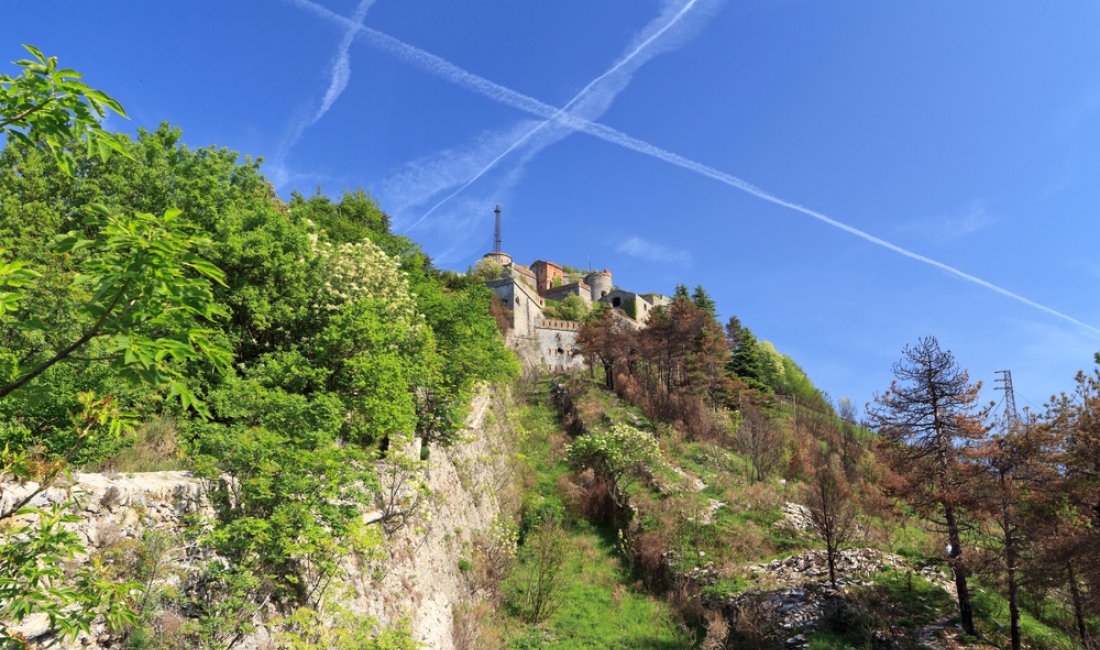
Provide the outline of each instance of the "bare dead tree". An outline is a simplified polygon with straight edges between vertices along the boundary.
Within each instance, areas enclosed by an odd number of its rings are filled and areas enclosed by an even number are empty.
[[[782,434],[768,416],[758,407],[746,399],[742,399],[739,428],[735,436],[735,443],[738,450],[749,457],[753,470],[753,481],[762,482],[781,462],[784,439]]]

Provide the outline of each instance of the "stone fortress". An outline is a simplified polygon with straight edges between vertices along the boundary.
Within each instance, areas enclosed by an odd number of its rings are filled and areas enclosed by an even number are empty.
[[[512,256],[501,251],[500,205],[495,210],[494,250],[484,255],[483,260],[499,264],[504,270],[501,278],[486,283],[511,312],[512,339],[515,345],[536,348],[545,366],[554,372],[566,372],[584,368],[584,360],[576,343],[581,324],[577,322],[544,317],[545,301],[561,301],[570,296],[577,296],[589,307],[604,302],[617,315],[636,328],[644,327],[653,308],[672,303],[669,297],[654,293],[641,294],[614,287],[610,270],[569,273],[562,266],[550,261],[537,260],[529,267],[514,263]]]

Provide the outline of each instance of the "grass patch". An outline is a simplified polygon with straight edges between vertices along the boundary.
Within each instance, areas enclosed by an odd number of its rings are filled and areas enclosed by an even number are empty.
[[[809,650],[849,650],[853,648],[865,648],[867,646],[844,635],[830,630],[823,630],[810,637]]]
[[[673,621],[667,603],[631,589],[627,574],[615,555],[614,542],[586,521],[577,521],[569,532],[569,550],[563,571],[564,577],[560,605],[545,624],[539,627],[523,626],[512,639],[508,646],[513,649],[584,650],[595,648],[620,649],[634,648],[659,650],[690,647],[691,639],[685,637]]]
[[[972,600],[978,631],[1000,645],[1007,646],[1010,637],[1009,620],[1009,608],[1007,600],[994,591],[983,588],[973,589]],[[1025,609],[1021,608],[1020,628],[1023,645],[1034,650],[1070,650],[1081,647],[1073,638],[1064,632],[1041,621]]]
[[[528,394],[526,403],[519,410],[520,455],[528,469],[528,480],[524,498],[524,512],[535,513],[553,510],[564,514],[567,540],[559,604],[547,620],[539,626],[528,625],[512,611],[508,619],[507,647],[517,650],[545,649],[549,650],[632,649],[670,650],[693,646],[693,640],[685,635],[675,622],[668,603],[633,588],[630,574],[617,557],[617,537],[614,530],[597,527],[588,521],[569,517],[558,489],[559,483],[570,471],[564,457],[568,436],[562,431],[548,402],[548,386],[541,381]],[[625,414],[641,417],[624,407],[611,408],[614,397],[589,404],[592,411],[603,408],[618,421],[633,422],[633,417],[619,417]],[[587,394],[607,398],[601,391],[591,390]],[[514,591],[518,585],[505,583],[505,589]],[[600,430],[586,421],[590,431]]]
[[[134,473],[190,469],[190,466],[178,439],[175,420],[170,417],[161,417],[149,421],[138,428],[128,443],[107,459],[84,466],[83,471],[96,472]]]
[[[742,576],[734,576],[736,577],[719,579],[715,584],[705,586],[702,591],[707,595],[719,597],[727,597],[741,592],[748,588],[748,582],[746,578]]]

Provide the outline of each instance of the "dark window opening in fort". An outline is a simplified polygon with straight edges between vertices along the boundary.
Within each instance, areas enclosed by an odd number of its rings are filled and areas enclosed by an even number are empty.
[[[557,348],[557,353],[560,354],[564,354],[564,351],[561,347]]]
[[[621,305],[621,301],[620,297],[615,297],[612,299],[612,303],[613,307],[618,307]]]
[[[605,290],[603,291],[601,291],[601,297],[603,297],[607,296],[608,292]]]

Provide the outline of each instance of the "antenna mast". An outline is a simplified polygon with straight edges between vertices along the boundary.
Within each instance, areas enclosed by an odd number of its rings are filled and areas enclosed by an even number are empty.
[[[495,226],[494,249],[495,254],[501,254],[501,208],[499,204],[495,207]]]
[[[1017,421],[1017,413],[1011,371],[1009,370],[999,370],[994,373],[1002,376],[994,380],[999,385],[994,387],[995,390],[1001,390],[1005,391],[1006,411],[1011,422]]]

